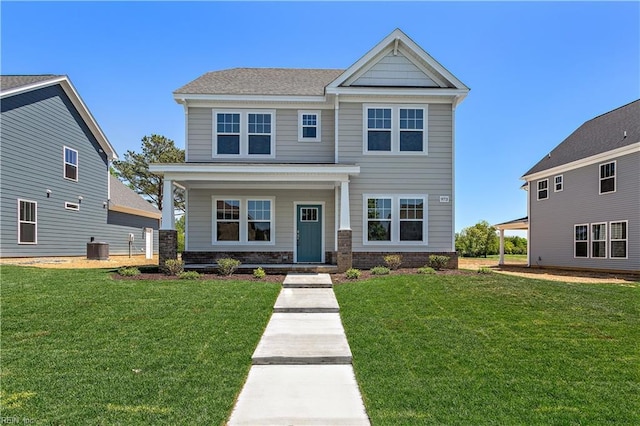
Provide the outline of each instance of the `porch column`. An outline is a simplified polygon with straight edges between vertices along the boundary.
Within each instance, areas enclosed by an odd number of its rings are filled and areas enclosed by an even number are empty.
[[[500,244],[499,253],[500,255],[499,260],[499,264],[500,266],[504,265],[504,229],[500,229]]]
[[[173,230],[175,226],[174,200],[173,191],[173,180],[165,179],[163,183],[163,199],[162,218],[161,229],[168,230]]]
[[[341,181],[340,186],[340,222],[337,237],[338,246],[337,255],[337,266],[339,272],[344,272],[352,267],[352,232],[350,224],[350,214],[349,185],[349,181]]]
[[[159,265],[162,269],[168,259],[177,259],[177,232],[175,229],[174,199],[173,194],[173,181],[165,178],[163,185],[163,203],[161,225],[159,232]]]

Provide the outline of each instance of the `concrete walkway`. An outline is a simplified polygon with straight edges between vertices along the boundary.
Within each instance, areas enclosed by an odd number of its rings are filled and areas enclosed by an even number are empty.
[[[253,364],[227,425],[370,425],[362,400],[351,363],[352,356],[339,315],[339,307],[332,288],[332,283],[329,274],[288,274],[274,308],[274,313],[252,357]]]

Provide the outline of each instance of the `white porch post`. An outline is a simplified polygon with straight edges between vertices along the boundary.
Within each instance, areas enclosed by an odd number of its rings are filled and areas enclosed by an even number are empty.
[[[163,201],[162,216],[161,229],[166,230],[173,230],[175,225],[174,201],[173,190],[173,181],[169,179],[165,178],[163,185]]]
[[[340,188],[340,219],[339,230],[351,230],[350,221],[350,212],[349,189],[349,181],[341,181]]]
[[[504,229],[500,229],[500,246],[499,251],[500,255],[499,260],[499,265],[504,265]]]

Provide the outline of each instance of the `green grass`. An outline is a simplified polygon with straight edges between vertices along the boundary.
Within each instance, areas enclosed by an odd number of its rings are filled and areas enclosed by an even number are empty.
[[[574,284],[542,281],[493,274],[489,275],[451,275],[391,276],[344,284],[335,288],[341,308],[341,315],[352,351],[355,371],[373,425],[467,424],[472,425],[591,424],[640,425],[640,283],[630,283],[626,286]]]
[[[58,270],[3,266],[1,270],[2,287],[1,374],[1,417],[27,418],[39,424],[92,424],[96,425],[175,424],[221,424],[226,420],[250,368],[251,356],[266,325],[280,286],[276,284],[235,281],[156,281],[112,280],[105,270]]]

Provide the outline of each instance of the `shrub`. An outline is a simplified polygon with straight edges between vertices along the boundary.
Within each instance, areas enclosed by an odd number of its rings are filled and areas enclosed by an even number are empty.
[[[258,268],[253,270],[253,277],[257,279],[263,279],[265,278],[267,274],[262,267],[258,267]]]
[[[177,276],[184,271],[184,265],[182,261],[177,259],[167,259],[162,269],[166,275]]]
[[[439,270],[444,269],[447,265],[450,259],[450,257],[449,256],[441,255],[430,255],[429,258],[429,266],[435,269],[435,270]]]
[[[384,257],[384,260],[387,267],[391,270],[395,270],[399,268],[402,263],[402,256],[397,254],[393,255],[388,255]]]
[[[218,267],[219,273],[223,275],[228,276],[232,275],[237,269],[241,263],[240,261],[232,258],[222,258],[217,260]]]
[[[201,274],[196,271],[183,271],[178,274],[179,279],[191,280],[195,280],[201,278]]]
[[[346,271],[345,275],[347,279],[355,280],[359,278],[361,274],[361,272],[359,269],[351,268],[350,269]]]
[[[492,274],[493,272],[493,270],[491,268],[487,267],[481,267],[478,269],[478,273],[483,274]]]
[[[419,273],[417,274],[436,274],[436,272],[433,268],[426,266],[424,267],[418,268],[417,272]]]
[[[372,275],[387,275],[390,273],[390,269],[384,266],[377,266],[373,268],[370,271]]]
[[[126,266],[118,269],[118,274],[122,276],[136,276],[141,274],[140,270],[136,267],[126,267]]]

